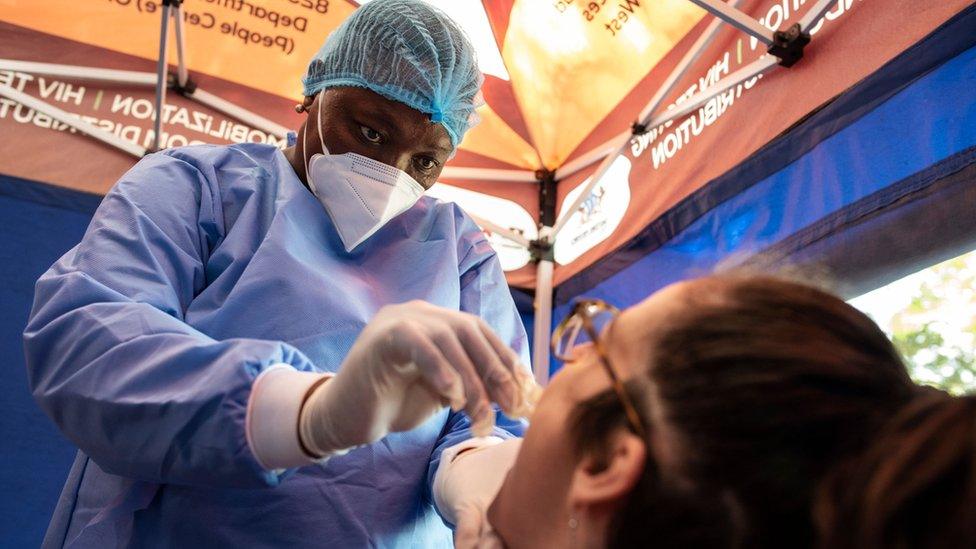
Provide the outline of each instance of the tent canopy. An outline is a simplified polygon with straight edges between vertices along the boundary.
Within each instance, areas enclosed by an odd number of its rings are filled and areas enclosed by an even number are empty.
[[[486,77],[482,124],[471,131],[431,194],[460,203],[481,224],[498,250],[512,287],[536,290],[536,311],[546,315],[554,287],[584,289],[637,237],[684,212],[688,221],[730,196],[713,190],[716,182],[806,117],[866,78],[967,6],[966,0],[951,0],[922,10],[907,0],[873,4],[858,0],[631,0],[616,3],[520,0],[492,1],[434,1],[460,21],[479,47],[479,60]],[[257,141],[283,145],[286,132],[300,121],[288,107],[300,97],[300,75],[323,38],[357,7],[354,1],[269,2],[155,1],[90,3],[49,0],[6,8],[0,18],[6,35],[0,94],[12,114],[0,120],[20,137],[0,154],[9,175],[102,194],[137,157],[154,148],[197,142]],[[70,133],[84,132],[116,148],[114,152]],[[536,365],[549,363],[545,345],[539,345]],[[540,318],[538,337],[545,339],[550,319]],[[58,163],[38,150],[57,150]]]

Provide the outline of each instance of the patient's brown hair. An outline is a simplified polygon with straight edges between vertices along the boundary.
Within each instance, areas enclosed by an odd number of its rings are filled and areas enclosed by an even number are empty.
[[[902,547],[935,546],[941,541],[975,544],[974,528],[976,453],[976,407],[970,402],[914,385],[892,343],[870,318],[835,296],[806,285],[775,278],[729,275],[713,277],[714,293],[690,297],[688,305],[657,334],[648,370],[656,389],[664,420],[677,434],[681,474],[705,492],[731,492],[741,507],[746,546]]]
[[[617,518],[608,545],[628,546],[639,540],[664,541],[652,531],[662,521],[648,521],[648,514],[663,507],[654,503],[663,494],[686,520],[672,514],[669,523],[714,527],[725,539],[708,538],[709,546],[780,547],[938,547],[976,544],[976,399],[956,398],[914,384],[892,343],[870,318],[833,295],[806,285],[771,277],[725,274],[695,286],[678,314],[648,333],[653,349],[645,366],[655,396],[646,406],[659,406],[653,415],[666,424],[677,445],[677,470],[659,473],[658,465],[649,459],[645,476]],[[596,401],[581,405],[576,440],[598,439],[601,428],[581,420],[587,406],[596,406]],[[670,476],[688,481],[677,491],[661,480]]]

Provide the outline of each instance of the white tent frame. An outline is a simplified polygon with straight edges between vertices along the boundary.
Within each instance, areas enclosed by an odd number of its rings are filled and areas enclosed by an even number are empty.
[[[779,66],[792,66],[802,55],[802,49],[809,41],[809,31],[821,21],[837,0],[818,0],[799,21],[787,30],[770,31],[746,14],[737,9],[740,0],[733,0],[729,3],[718,0],[689,0],[710,12],[716,17],[681,60],[641,112],[638,122],[634,124],[630,132],[624,132],[565,166],[559,173],[562,178],[571,175],[601,159],[600,164],[581,193],[552,227],[542,226],[539,232],[539,240],[533,247],[551,250],[538,259],[535,302],[533,368],[536,379],[541,385],[547,384],[549,377],[554,259],[551,252],[558,236],[574,213],[589,198],[616,158],[625,151],[631,139],[644,133],[649,129],[677,119],[695,110],[712,98],[756,76],[770,71]],[[769,46],[768,51],[778,53],[784,57],[768,54],[745,66],[689,98],[676,108],[657,113],[663,101],[692,64],[709,45],[722,23],[726,23],[755,37]]]
[[[809,33],[826,15],[837,0],[818,0],[797,23],[785,31],[772,31],[738,8],[740,0],[688,0],[714,15],[714,19],[650,99],[630,131],[625,131],[561,167],[558,174],[564,179],[599,161],[599,165],[586,186],[562,217],[556,218],[552,226],[542,224],[536,240],[530,241],[518,232],[482,218],[474,217],[480,226],[504,237],[532,251],[537,264],[534,329],[533,370],[540,385],[548,384],[549,375],[554,263],[552,252],[556,239],[574,213],[590,196],[617,156],[624,152],[633,137],[689,114],[718,94],[780,66],[790,66],[802,56],[802,49],[809,40]],[[181,8],[183,0],[163,0],[157,66],[155,73],[0,59],[0,70],[113,84],[122,84],[155,89],[153,146],[149,148],[127,141],[49,103],[26,94],[8,85],[0,85],[0,97],[7,97],[69,126],[80,132],[138,158],[158,150],[162,131],[162,112],[168,90],[172,90],[207,107],[280,138],[285,138],[290,129],[198,87],[190,78],[185,59],[185,40]],[[767,46],[770,53],[743,67],[689,98],[676,108],[659,112],[662,103],[680,79],[710,44],[723,23],[745,32]],[[463,168],[446,167],[440,176],[450,179],[539,183],[544,176],[553,177],[551,172],[540,171]],[[169,42],[169,21],[173,18],[178,60],[175,74],[169,73],[167,58]]]

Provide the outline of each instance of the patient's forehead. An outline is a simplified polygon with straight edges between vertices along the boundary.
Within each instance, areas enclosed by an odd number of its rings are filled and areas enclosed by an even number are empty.
[[[667,327],[670,318],[712,297],[718,297],[724,285],[722,279],[707,277],[674,283],[656,292],[641,302],[623,311],[607,333],[607,344],[621,359],[632,363],[639,357],[647,357],[653,334]]]
[[[699,280],[677,282],[659,290],[639,303],[622,312],[614,329],[614,336],[624,337],[642,333],[653,326],[660,323],[669,313],[679,309],[696,287],[701,285]]]

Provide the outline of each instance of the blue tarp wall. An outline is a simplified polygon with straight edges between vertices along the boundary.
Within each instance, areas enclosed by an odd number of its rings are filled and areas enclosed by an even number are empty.
[[[764,251],[798,264],[813,260],[830,268],[842,284],[841,290],[853,295],[976,246],[976,10],[973,6],[743,162],[740,166],[705,186],[617,251],[556,289],[554,320],[558,321],[578,295],[600,297],[625,308],[673,281],[708,273],[722,258]],[[0,434],[4,439],[0,462],[0,538],[4,547],[36,547],[40,543],[75,451],[39,410],[28,394],[20,335],[29,312],[35,278],[81,238],[99,198],[0,175],[0,356],[5,357],[4,375],[0,381]],[[514,292],[531,335],[531,299],[522,292]]]
[[[0,547],[39,547],[76,450],[65,440],[33,401],[28,390],[21,337],[33,298],[35,280],[58,258],[80,240],[100,198],[12,178],[0,176],[0,315],[0,356],[4,357],[3,374],[0,378],[0,435],[3,439],[0,455]]]

